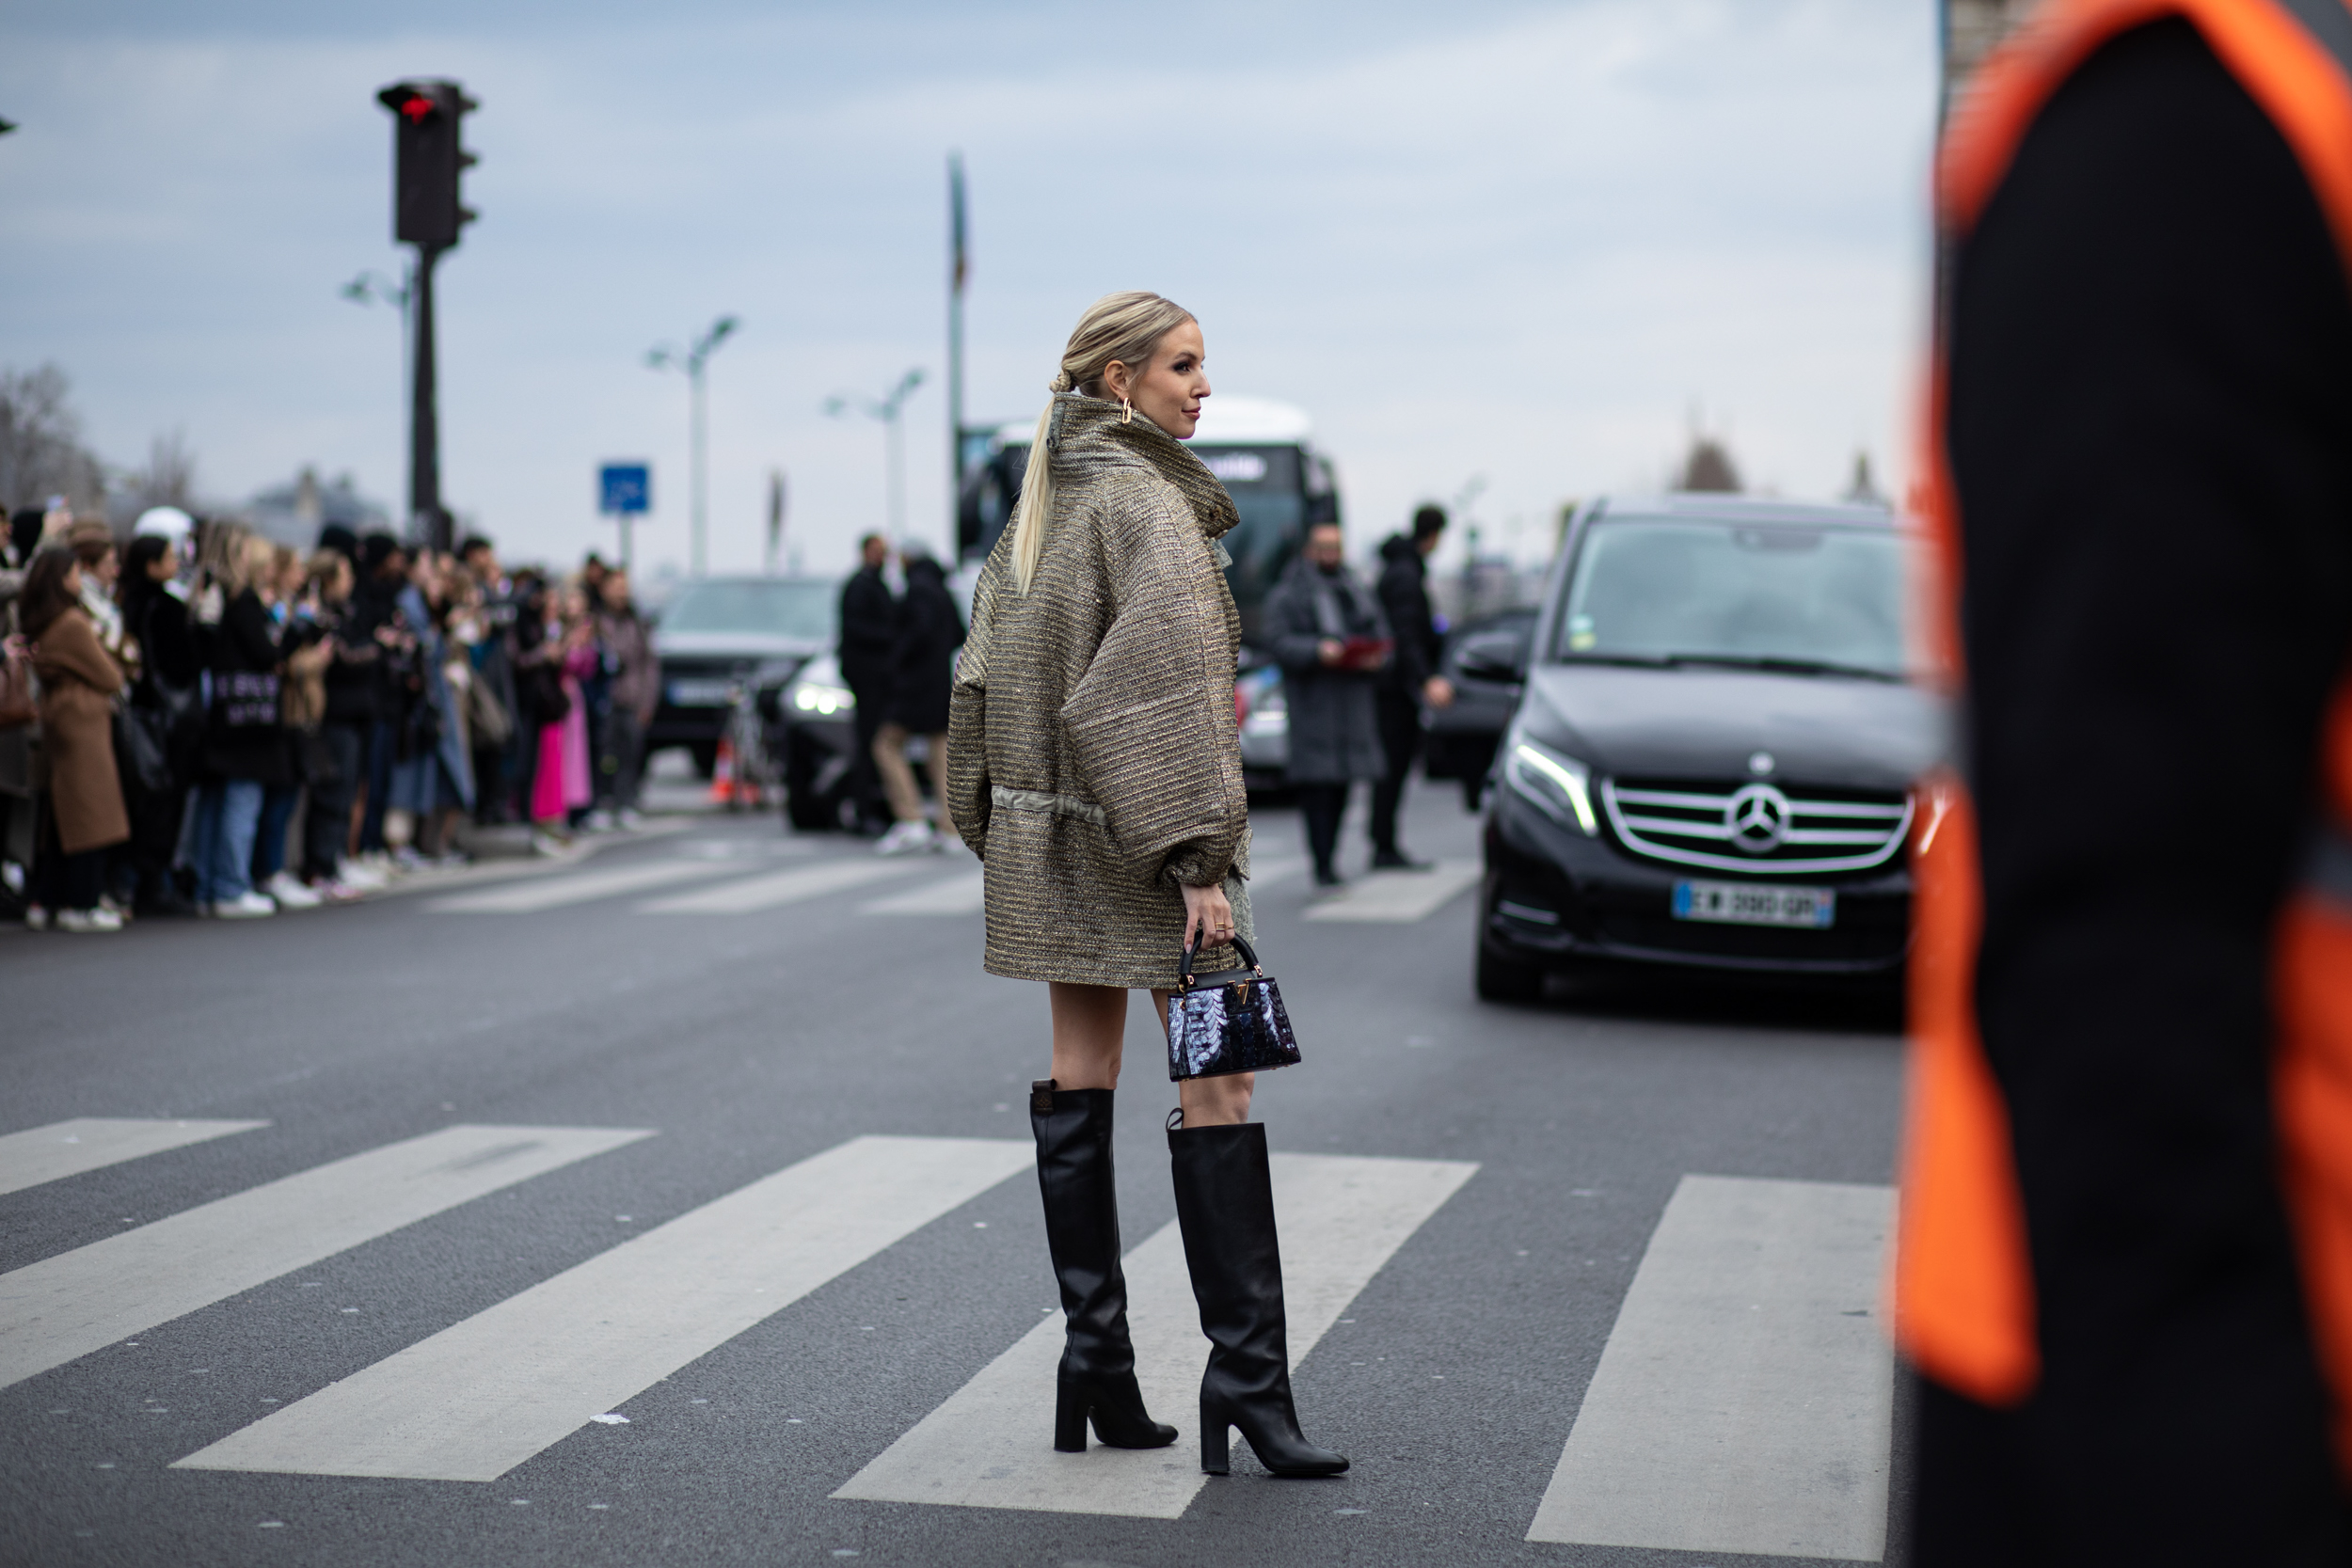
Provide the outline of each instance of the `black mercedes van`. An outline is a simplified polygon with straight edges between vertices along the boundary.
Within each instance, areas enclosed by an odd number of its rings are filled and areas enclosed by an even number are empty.
[[[1902,623],[1916,538],[1883,509],[1681,494],[1587,503],[1573,519],[1529,642],[1523,693],[1496,755],[1487,813],[1476,986],[1486,1000],[1532,1000],[1549,974],[1598,964],[1635,964],[1822,977],[1894,977],[1908,952],[1911,894],[1908,846],[1918,814],[1917,782],[1946,755],[1947,722],[1942,703],[1910,677]]]

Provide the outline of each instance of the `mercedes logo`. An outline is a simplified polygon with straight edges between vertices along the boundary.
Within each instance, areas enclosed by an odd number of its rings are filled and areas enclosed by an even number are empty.
[[[1780,847],[1788,828],[1791,808],[1787,798],[1774,785],[1753,783],[1731,795],[1724,809],[1724,820],[1733,843],[1742,851],[1759,856]]]

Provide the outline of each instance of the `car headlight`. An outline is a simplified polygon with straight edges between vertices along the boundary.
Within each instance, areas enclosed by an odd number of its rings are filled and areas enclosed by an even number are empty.
[[[1515,791],[1564,825],[1572,825],[1589,836],[1597,835],[1597,822],[1591,800],[1589,767],[1515,730],[1507,739],[1503,766],[1504,778]]]
[[[817,682],[801,682],[791,689],[790,705],[796,712],[822,717],[832,717],[855,711],[855,700],[851,691],[844,686]]]

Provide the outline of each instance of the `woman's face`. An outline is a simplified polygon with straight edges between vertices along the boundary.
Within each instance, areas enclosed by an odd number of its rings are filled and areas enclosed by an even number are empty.
[[[117,552],[110,547],[103,556],[90,569],[89,575],[103,590],[110,590],[118,578],[119,567],[119,560]]]
[[[148,562],[145,568],[147,578],[150,581],[157,583],[167,582],[175,577],[179,570],[179,559],[176,546],[168,545],[164,551]]]
[[[1189,438],[1197,430],[1202,402],[1212,391],[1205,372],[1204,338],[1197,322],[1186,321],[1167,333],[1155,347],[1151,360],[1140,375],[1132,374],[1126,366],[1115,360],[1104,372],[1104,384],[1111,398],[1131,402],[1134,407],[1176,438]]]

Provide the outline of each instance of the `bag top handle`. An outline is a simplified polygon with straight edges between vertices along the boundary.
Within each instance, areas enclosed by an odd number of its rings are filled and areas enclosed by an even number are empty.
[[[1193,979],[1192,967],[1197,949],[1193,942],[1188,940],[1183,947],[1180,964],[1180,991],[1186,993],[1191,990]],[[1230,944],[1237,949],[1246,964],[1255,973],[1263,975],[1258,959],[1248,941],[1236,933],[1230,941]]]

